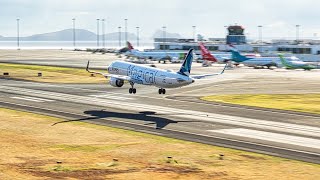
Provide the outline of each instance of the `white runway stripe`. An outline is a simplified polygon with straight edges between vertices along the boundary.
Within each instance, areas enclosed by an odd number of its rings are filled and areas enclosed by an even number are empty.
[[[256,139],[281,143],[296,145],[300,146],[313,148],[320,149],[320,140],[311,138],[300,137],[291,135],[287,135],[283,134],[275,133],[268,132],[255,130],[240,128],[236,128],[238,129],[231,129],[211,130],[207,130],[210,132],[220,133],[230,135],[240,136],[243,137]]]
[[[90,95],[88,96],[99,98],[104,98],[118,100],[130,100],[135,99],[130,97],[125,97],[122,95],[123,96],[119,95],[115,95],[103,94],[99,94],[95,95]]]
[[[55,100],[44,99],[42,98],[31,97],[27,96],[23,96],[17,97],[19,96],[13,96],[15,97],[10,97],[10,98],[23,100],[37,102],[51,102]]]

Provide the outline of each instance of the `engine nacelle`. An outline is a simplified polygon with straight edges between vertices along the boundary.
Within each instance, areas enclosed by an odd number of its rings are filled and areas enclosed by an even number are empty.
[[[109,83],[111,86],[116,87],[122,87],[124,84],[124,80],[119,79],[111,77]]]

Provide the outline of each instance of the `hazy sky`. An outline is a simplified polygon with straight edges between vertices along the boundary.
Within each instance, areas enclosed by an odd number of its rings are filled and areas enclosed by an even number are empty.
[[[320,14],[320,0],[207,0],[99,0],[0,0],[0,35],[7,36],[16,36],[16,18],[20,18],[21,36],[55,31],[73,27],[71,18],[76,17],[76,27],[87,29],[94,32],[96,31],[96,18],[104,18],[108,19],[108,32],[116,32],[118,26],[124,27],[124,19],[128,17],[128,31],[136,33],[136,26],[141,26],[141,35],[146,36],[152,35],[155,31],[165,25],[168,32],[177,32],[186,37],[192,37],[192,26],[196,25],[197,33],[203,34],[206,37],[223,37],[225,34],[224,26],[236,23],[245,26],[247,35],[252,38],[257,38],[258,34],[258,25],[263,25],[263,37],[295,37],[296,31],[295,24],[301,25],[300,32],[300,36],[307,37],[320,36],[320,26],[319,22]]]

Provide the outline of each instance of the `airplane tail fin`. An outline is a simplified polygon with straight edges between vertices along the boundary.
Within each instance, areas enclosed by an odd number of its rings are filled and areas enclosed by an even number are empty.
[[[128,40],[127,43],[127,47],[129,50],[133,50],[134,48],[130,42]]]
[[[287,60],[284,58],[282,54],[278,54],[279,57],[281,62],[284,66],[287,66],[288,64]]]
[[[232,56],[232,60],[236,62],[241,62],[249,59],[251,58],[247,58],[246,56],[240,54],[239,51],[232,49],[231,50]]]
[[[180,69],[178,72],[178,73],[183,75],[188,76],[190,75],[191,67],[193,59],[193,51],[195,50],[191,49],[190,49],[184,60]]]
[[[201,41],[200,43],[199,41],[200,51],[201,49],[201,54],[203,59],[206,60],[214,62],[217,62],[217,60],[208,50]]]

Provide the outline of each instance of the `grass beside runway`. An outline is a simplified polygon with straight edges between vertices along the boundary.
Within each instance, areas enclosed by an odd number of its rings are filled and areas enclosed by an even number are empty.
[[[201,98],[202,100],[218,102],[250,106],[275,109],[284,110],[289,110],[294,111],[311,113],[320,114],[320,94],[238,94],[234,95],[215,95],[203,97]]]
[[[105,83],[106,79],[103,77],[91,77],[90,73],[88,73],[85,69],[73,68],[60,67],[50,66],[28,65],[18,64],[14,64],[0,63],[0,78],[9,78],[23,80],[33,81],[37,82],[60,83]],[[2,74],[6,72],[9,73],[9,76],[5,76]],[[38,73],[42,73],[42,77],[38,77]]]
[[[69,122],[52,125],[57,122],[61,122],[66,120],[41,115],[0,108],[0,140],[1,144],[0,159],[0,179],[36,179],[52,179],[71,178],[80,179],[88,176],[92,179],[211,179],[320,179],[320,166],[318,165],[258,154],[179,140],[114,128],[79,122]],[[219,159],[219,154],[224,154],[223,160]]]

